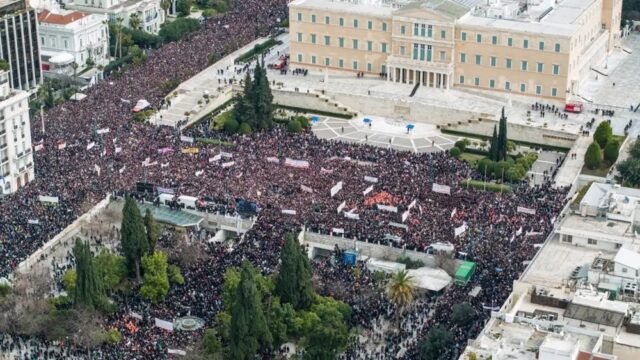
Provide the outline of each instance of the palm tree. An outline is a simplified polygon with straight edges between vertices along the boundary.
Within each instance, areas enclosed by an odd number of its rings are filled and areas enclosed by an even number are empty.
[[[140,25],[141,25],[141,21],[138,13],[134,13],[130,15],[129,20],[129,27],[132,29],[139,29]]]
[[[168,14],[168,10],[171,6],[171,1],[169,0],[161,0],[161,1],[160,5],[163,10],[165,14],[165,19]]]
[[[416,285],[412,276],[411,277],[405,269],[396,273],[389,279],[387,286],[387,295],[397,308],[395,315],[397,325],[399,331],[400,324],[399,317],[404,311],[413,301],[416,288]]]
[[[116,43],[114,51],[117,58],[121,58],[122,38],[122,24],[124,19],[120,16],[119,15],[116,19],[116,30],[117,32]]]

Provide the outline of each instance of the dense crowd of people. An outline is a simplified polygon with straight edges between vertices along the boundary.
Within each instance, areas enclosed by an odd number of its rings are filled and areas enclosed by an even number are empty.
[[[265,34],[287,15],[285,0],[245,0],[234,2],[234,10],[213,19],[186,41],[172,43],[152,52],[143,64],[130,68],[123,76],[92,87],[82,101],[64,103],[45,114],[46,133],[36,126],[31,130],[35,142],[42,142],[45,148],[35,153],[36,180],[0,204],[0,276],[7,276],[19,263],[113,190],[131,190],[136,182],[143,181],[185,195],[222,200],[233,210],[237,199],[254,202],[263,208],[250,231],[236,239],[233,248],[198,243],[206,254],[203,260],[182,269],[186,285],[172,287],[166,301],[153,307],[138,297],[116,298],[121,310],[108,318],[108,326],[119,330],[125,338],[119,345],[103,345],[91,354],[92,359],[157,359],[165,357],[168,348],[184,349],[201,336],[202,330],[168,332],[154,326],[153,317],[171,320],[188,314],[202,318],[209,327],[223,307],[221,289],[225,269],[249,259],[264,275],[277,271],[279,254],[286,233],[304,230],[425,252],[433,242],[449,243],[479,266],[469,285],[448,287],[441,296],[422,296],[403,320],[399,334],[382,335],[381,319],[391,319],[395,310],[382,291],[370,291],[376,285],[372,274],[363,269],[357,278],[350,267],[325,261],[314,262],[321,292],[348,302],[354,309],[352,324],[380,339],[381,347],[352,343],[342,357],[348,359],[416,358],[416,345],[435,323],[453,330],[457,346],[448,350],[452,355],[480,329],[482,315],[471,327],[457,328],[449,319],[451,306],[467,299],[470,289],[479,285],[483,291],[470,301],[480,315],[486,306],[502,303],[511,291],[511,284],[535,253],[534,244],[544,240],[564,203],[566,189],[553,188],[549,182],[532,187],[527,184],[514,185],[513,192],[501,194],[475,190],[462,186],[462,179],[482,177],[466,164],[444,153],[416,154],[371,146],[320,140],[310,132],[293,135],[281,127],[249,136],[221,136],[205,122],[179,133],[170,128],[131,122],[131,104],[145,98],[157,107],[164,98],[163,83],[172,78],[185,79],[207,66],[210,54],[221,55]],[[54,352],[54,343],[35,347],[49,358],[86,356],[85,352],[64,347]],[[233,143],[233,147],[187,143],[180,136],[218,138]],[[1,349],[17,348],[29,340],[0,340]],[[433,183],[450,186],[450,194],[431,191]],[[40,202],[39,196],[57,197],[58,203]],[[62,263],[55,271],[59,274],[69,266]],[[518,212],[518,207],[528,208],[531,213]],[[198,151],[181,151],[196,146]],[[264,359],[276,356],[265,352]],[[338,183],[342,188],[332,194]],[[32,352],[21,358],[33,358]]]

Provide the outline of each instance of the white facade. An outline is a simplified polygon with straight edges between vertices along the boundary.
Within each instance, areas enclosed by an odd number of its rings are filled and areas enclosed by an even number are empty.
[[[80,72],[88,66],[87,61],[92,62],[96,65],[106,65],[108,61],[108,36],[107,17],[103,14],[93,14],[74,11],[55,14],[46,10],[39,13],[38,17],[40,22],[40,44],[44,69],[52,72],[73,75],[73,69],[71,65],[74,61],[78,65],[76,72]]]
[[[29,92],[11,90],[9,82],[9,76],[7,71],[0,71],[0,195],[4,196],[14,192],[34,179],[34,172],[28,101]]]
[[[139,28],[150,33],[157,34],[165,20],[165,15],[164,11],[161,7],[161,0],[130,0],[126,1],[116,0],[62,0],[66,4],[66,8],[98,14],[105,14],[110,22],[116,22],[121,19],[124,26],[131,27],[130,22],[132,17],[137,17],[139,20]]]

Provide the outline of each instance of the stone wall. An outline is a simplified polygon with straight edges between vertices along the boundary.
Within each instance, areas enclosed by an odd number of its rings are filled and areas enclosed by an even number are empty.
[[[273,88],[272,92],[275,104],[286,106],[295,107],[339,114],[347,115],[351,114],[348,108],[320,94],[306,91],[302,92]]]

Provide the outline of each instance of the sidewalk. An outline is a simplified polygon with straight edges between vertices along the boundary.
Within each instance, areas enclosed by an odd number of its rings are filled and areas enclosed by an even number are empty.
[[[584,156],[588,147],[592,141],[592,136],[580,136],[576,141],[571,149],[567,154],[567,156],[555,179],[556,186],[560,187],[565,186],[571,186],[576,178],[580,173],[584,164]],[[576,158],[572,159],[570,154],[576,154]]]

